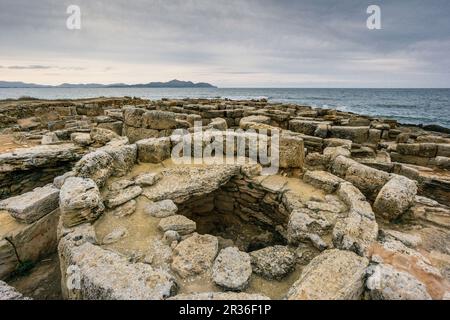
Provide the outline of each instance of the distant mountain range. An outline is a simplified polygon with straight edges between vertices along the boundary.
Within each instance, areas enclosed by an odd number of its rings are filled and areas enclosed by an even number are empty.
[[[30,83],[18,82],[0,81],[0,88],[218,88],[210,84],[201,82],[196,83],[189,81],[172,80],[167,82],[152,82],[144,84],[126,84],[122,83],[112,84],[107,85],[94,83],[82,84],[76,84],[64,83],[60,85],[55,86],[47,85],[42,85]]]

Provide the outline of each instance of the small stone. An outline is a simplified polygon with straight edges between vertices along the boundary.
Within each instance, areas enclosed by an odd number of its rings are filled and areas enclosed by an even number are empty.
[[[188,278],[204,274],[211,269],[213,263],[218,251],[218,241],[216,237],[209,235],[200,235],[195,232],[192,236],[182,241],[175,247],[172,264],[172,269],[182,278]]]
[[[112,197],[106,200],[106,204],[108,208],[114,208],[127,202],[139,196],[142,192],[142,188],[138,186],[132,186],[127,188],[122,191],[114,192]]]
[[[178,210],[177,206],[175,204],[172,200],[162,200],[162,201],[151,203],[146,207],[146,213],[154,217],[163,218],[169,217],[170,216],[175,215]]]
[[[126,203],[122,205],[117,207],[111,211],[111,214],[116,217],[124,217],[132,215],[136,210],[137,204],[136,200],[131,200]]]
[[[146,174],[142,174],[135,178],[135,183],[143,187],[155,185],[154,184],[163,178],[161,173],[148,173]]]
[[[174,215],[169,217],[161,219],[161,220],[158,226],[161,231],[165,232],[169,230],[177,231],[180,235],[186,235],[192,233],[196,230],[196,223],[193,221],[184,216],[180,215]]]
[[[76,144],[84,147],[89,145],[93,143],[93,142],[89,133],[72,133],[71,136],[71,140]]]
[[[162,240],[155,239],[150,245],[149,249],[144,258],[145,263],[151,264],[154,268],[160,268],[164,270],[170,270],[170,264],[172,260],[172,248],[168,245],[161,241]]]
[[[114,229],[112,232],[105,236],[103,240],[103,244],[112,244],[118,241],[127,236],[128,232],[126,228],[122,227],[121,227]]]
[[[212,268],[212,273],[213,281],[218,285],[226,289],[240,291],[245,289],[248,285],[249,280],[252,272],[250,255],[241,251],[235,247],[229,247],[222,250],[217,257]]]
[[[295,253],[290,250],[286,246],[278,246],[269,247],[256,251],[250,253],[251,258],[252,262],[253,271],[258,274],[269,280],[274,279],[281,279],[288,274],[294,269],[296,261],[296,257]]]
[[[163,239],[166,244],[170,245],[174,242],[176,242],[180,241],[181,237],[179,233],[177,231],[171,230],[169,230],[164,233]]]
[[[109,188],[110,191],[119,191],[124,189],[135,184],[135,182],[130,180],[124,179],[125,180],[120,180],[112,183]]]

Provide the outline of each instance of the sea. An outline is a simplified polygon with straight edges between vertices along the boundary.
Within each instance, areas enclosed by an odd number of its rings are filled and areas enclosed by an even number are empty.
[[[145,98],[154,100],[164,98],[210,98],[251,99],[265,98],[272,102],[293,103],[315,107],[334,108],[338,110],[352,112],[363,115],[384,117],[396,120],[404,124],[428,125],[434,124],[450,128],[450,89],[347,89],[317,88],[313,89],[301,88],[177,88],[0,88],[0,99],[15,99],[26,96],[42,99],[76,99],[98,97],[118,97],[127,96]]]

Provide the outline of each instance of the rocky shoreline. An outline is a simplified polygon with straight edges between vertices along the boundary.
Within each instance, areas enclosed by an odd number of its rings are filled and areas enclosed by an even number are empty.
[[[327,299],[437,300],[450,299],[450,134],[402,125],[393,120],[361,116],[335,110],[269,102],[265,100],[187,99],[151,101],[127,97],[48,101],[36,100],[0,101],[0,137],[4,142],[0,154],[0,281],[0,299],[24,298],[10,284],[27,275],[17,273],[26,265],[36,264],[57,253],[61,271],[61,291],[64,299],[219,299],[288,299],[292,300]],[[179,140],[196,138],[193,125],[199,121],[205,131],[219,130],[238,139],[245,139],[268,132],[269,146],[279,130],[279,172],[271,175],[261,175],[266,164],[257,161],[237,162],[225,165],[209,164],[196,165],[176,164],[171,161],[171,154]],[[204,146],[214,140],[207,134],[201,137]],[[241,129],[231,133],[227,129]]]

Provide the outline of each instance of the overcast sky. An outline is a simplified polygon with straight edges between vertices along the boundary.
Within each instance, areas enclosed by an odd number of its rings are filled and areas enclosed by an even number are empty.
[[[130,1],[118,0],[0,0],[0,80],[32,82],[46,84],[99,82],[104,83],[140,83],[176,79],[208,82],[224,87],[450,87],[450,0],[380,0],[376,1],[354,0],[327,1],[323,0],[137,0]],[[370,4],[380,5],[382,15],[382,30],[370,30],[366,27],[367,9]],[[70,3],[81,7],[81,30],[66,29],[67,7]]]

